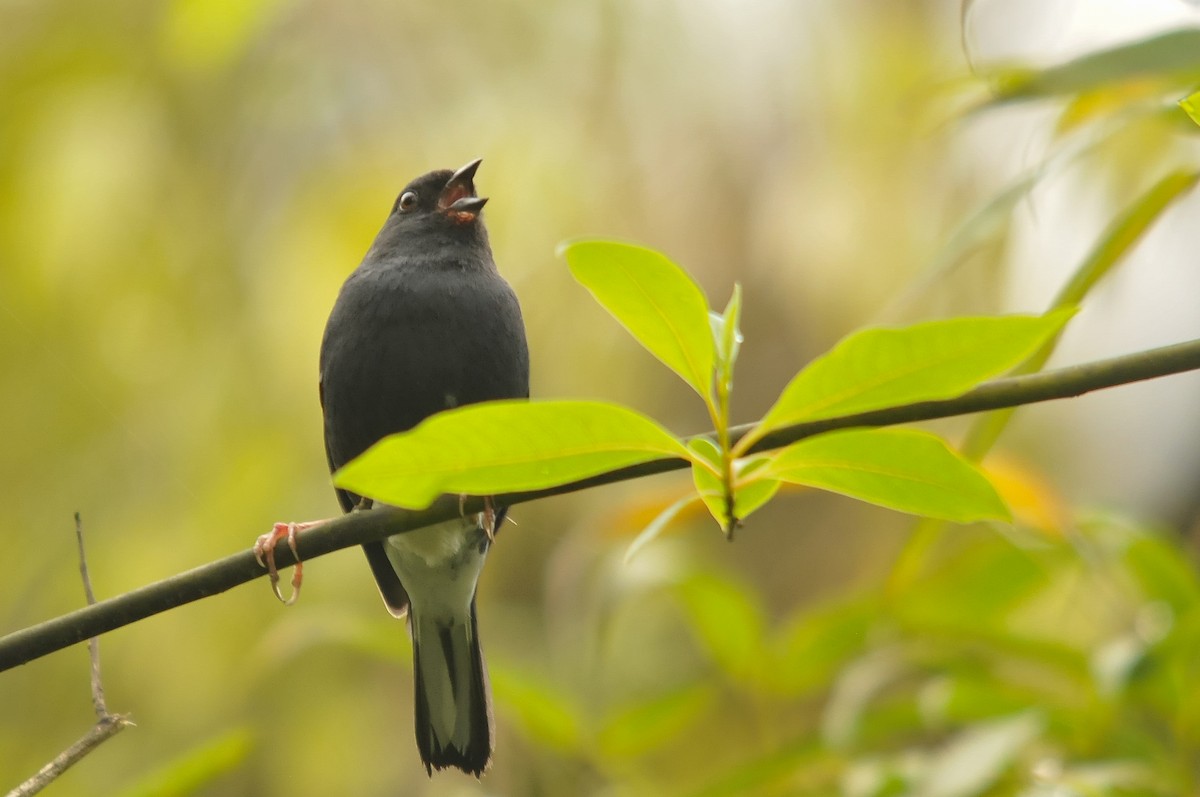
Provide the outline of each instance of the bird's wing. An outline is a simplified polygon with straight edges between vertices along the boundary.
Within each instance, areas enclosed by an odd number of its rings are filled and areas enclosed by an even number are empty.
[[[384,602],[390,613],[397,617],[404,616],[407,612],[409,604],[408,594],[387,557],[382,541],[376,541],[362,546]],[[360,500],[360,497],[346,490],[336,489],[337,498],[344,512],[351,512]],[[335,471],[339,465],[331,448],[329,437],[327,433],[324,440],[328,465],[331,473]],[[322,380],[319,384],[319,393],[323,414],[324,412],[324,386]]]
[[[407,613],[409,605],[408,595],[386,553],[382,540],[362,545],[382,598],[390,613],[396,617],[402,617]]]

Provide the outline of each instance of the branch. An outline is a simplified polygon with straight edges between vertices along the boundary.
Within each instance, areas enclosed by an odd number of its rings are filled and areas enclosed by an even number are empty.
[[[79,761],[103,742],[131,724],[127,718],[121,715],[111,715],[101,719],[82,737],[48,763],[31,778],[9,792],[5,797],[28,797],[41,791],[55,780],[67,769]]]
[[[1200,339],[1142,352],[1034,374],[994,380],[953,399],[921,402],[852,415],[798,424],[769,433],[752,448],[752,452],[774,449],[823,432],[854,427],[875,427],[942,418],[1077,396],[1096,390],[1200,369]],[[172,608],[216,594],[265,575],[248,547],[242,552],[0,638],[0,672],[49,653]],[[469,499],[462,509],[456,497],[444,496],[423,512],[382,507],[366,512],[355,512],[332,520],[297,537],[301,557],[307,561],[332,552],[450,519],[461,511],[476,512],[483,510],[482,498]],[[627,467],[550,489],[498,496],[497,503],[513,505],[551,496],[685,468],[689,465],[682,459],[664,459]],[[285,546],[276,550],[277,564],[282,568],[295,563]],[[730,430],[733,443],[754,427],[749,424]]]
[[[44,766],[33,776],[8,793],[7,797],[29,797],[41,791],[102,743],[133,723],[127,715],[112,714],[108,710],[101,681],[98,638],[93,635],[88,641],[91,664],[91,685],[93,704],[97,717],[97,722],[86,734]],[[93,607],[96,603],[86,560],[82,523],[80,513],[76,512],[74,518],[81,576],[88,605]]]

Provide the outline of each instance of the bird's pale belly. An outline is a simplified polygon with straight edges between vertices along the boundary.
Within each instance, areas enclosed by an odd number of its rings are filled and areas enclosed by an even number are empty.
[[[386,553],[417,612],[432,620],[467,617],[478,578],[485,561],[489,543],[486,534],[479,526],[474,515],[391,536],[385,543]]]

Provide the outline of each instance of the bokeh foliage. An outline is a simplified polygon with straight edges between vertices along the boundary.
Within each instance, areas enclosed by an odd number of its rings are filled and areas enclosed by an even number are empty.
[[[44,0],[0,5],[0,411],[5,579],[0,579],[0,628],[18,628],[80,604],[70,514],[82,510],[97,592],[104,598],[247,545],[274,520],[318,518],[336,511],[322,455],[314,370],[320,333],[338,286],[363,253],[401,184],[417,173],[485,157],[479,180],[498,263],[521,297],[530,332],[535,396],[619,400],[686,434],[710,426],[694,397],[612,325],[553,255],[561,239],[597,234],[647,242],[687,264],[712,297],[741,282],[744,331],[734,421],[760,418],[791,374],[848,332],[869,322],[1046,308],[1005,306],[1014,217],[1039,210],[1032,193],[1055,177],[1073,205],[1071,232],[1100,241],[1088,219],[1113,220],[1168,173],[1196,167],[1195,126],[1175,104],[1200,84],[1188,47],[1157,63],[1154,45],[1079,65],[1049,52],[1040,64],[969,71],[958,41],[958,3],[927,2],[476,4]],[[447,773],[429,782],[412,748],[408,641],[380,606],[361,557],[353,551],[313,563],[300,606],[284,611],[256,584],[124,629],[102,640],[109,705],[139,722],[55,785],[58,794],[925,794],[1186,794],[1200,777],[1200,700],[1196,696],[1200,587],[1184,541],[1186,494],[1162,509],[1172,528],[1117,512],[1104,489],[1072,490],[1056,434],[1001,437],[988,471],[1004,475],[1016,525],[949,527],[902,578],[889,577],[910,527],[900,515],[809,492],[784,492],[727,545],[695,506],[627,565],[628,542],[688,485],[665,477],[523,507],[490,558],[479,605],[500,721],[496,768],[481,784]],[[81,648],[0,675],[0,783],[16,783],[73,740],[92,720]],[[1034,113],[1038,155],[1019,163],[1007,123]]]

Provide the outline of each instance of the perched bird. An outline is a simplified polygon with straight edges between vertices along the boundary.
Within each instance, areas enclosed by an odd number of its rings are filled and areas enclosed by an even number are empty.
[[[480,159],[458,169],[435,171],[415,179],[404,188],[362,262],[343,284],[326,327],[320,354],[320,391],[329,468],[335,471],[387,435],[407,430],[438,411],[485,400],[529,397],[529,365],[525,332],[517,297],[497,270],[480,213],[487,199],[476,195],[473,181]],[[428,772],[453,766],[478,777],[490,764],[494,743],[489,686],[477,631],[475,600],[476,587],[499,513],[465,517],[362,546],[385,604],[395,617],[407,614],[414,652],[416,744]],[[348,513],[363,501],[358,495],[336,490],[342,509]]]

